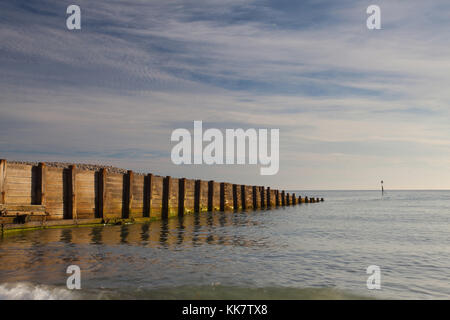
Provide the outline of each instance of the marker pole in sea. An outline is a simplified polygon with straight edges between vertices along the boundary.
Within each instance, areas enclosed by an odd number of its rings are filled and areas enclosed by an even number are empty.
[[[384,189],[383,184],[383,180],[381,181],[381,185],[382,197],[384,194]]]

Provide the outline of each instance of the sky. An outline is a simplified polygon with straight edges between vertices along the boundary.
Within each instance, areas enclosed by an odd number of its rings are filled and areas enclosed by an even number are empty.
[[[0,6],[0,158],[29,161],[59,161],[106,164],[133,170],[177,177],[197,178],[296,190],[329,189],[378,189],[382,179],[386,189],[450,189],[450,25],[448,0],[388,0],[297,1],[197,0],[64,1],[29,0],[25,1],[1,1]],[[178,128],[193,130],[193,120],[202,120],[205,128],[232,129],[264,128],[280,130],[280,168],[277,175],[261,177],[258,165],[174,165],[170,160],[172,131]],[[81,7],[81,30],[68,30],[66,9],[71,3]],[[381,7],[381,30],[368,30],[366,9],[371,3]]]

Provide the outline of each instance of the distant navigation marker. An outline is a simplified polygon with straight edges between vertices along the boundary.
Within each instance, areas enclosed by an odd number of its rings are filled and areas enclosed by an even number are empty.
[[[382,195],[384,195],[384,190],[383,183],[383,179],[381,182],[381,187]]]

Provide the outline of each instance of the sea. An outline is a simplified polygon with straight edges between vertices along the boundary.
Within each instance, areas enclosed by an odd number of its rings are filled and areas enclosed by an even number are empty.
[[[256,211],[199,213],[143,224],[46,229],[11,233],[0,236],[0,299],[289,299],[450,299],[450,191],[386,191],[383,196],[380,191],[293,191],[298,195],[325,198],[322,202]],[[78,276],[80,289],[68,289],[75,284],[74,276]],[[79,269],[79,273],[67,273],[69,265]]]

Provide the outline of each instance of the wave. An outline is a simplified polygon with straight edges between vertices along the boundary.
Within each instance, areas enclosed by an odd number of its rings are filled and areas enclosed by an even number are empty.
[[[77,293],[67,289],[59,287],[55,287],[44,285],[36,285],[29,283],[23,282],[18,283],[10,283],[0,284],[0,300],[56,300],[65,299],[63,300],[76,299],[78,295]]]
[[[119,299],[132,300],[151,300],[155,299],[168,300],[343,300],[368,299],[368,297],[354,294],[332,288],[306,288],[272,287],[252,288],[233,286],[212,285],[210,286],[182,286],[150,289],[138,288],[102,289],[92,289],[70,290],[64,287],[34,284],[26,282],[20,282],[18,283],[8,283],[0,284],[0,300],[77,300],[81,299],[94,300],[100,300],[104,299],[111,300]]]

